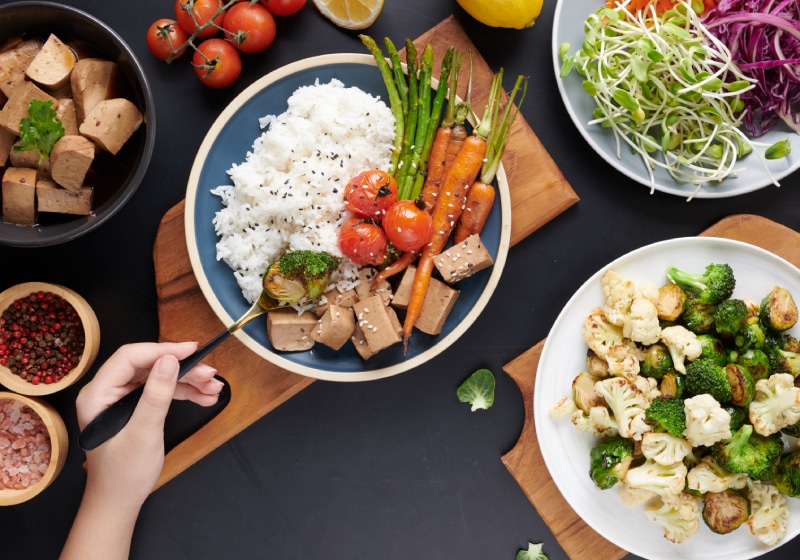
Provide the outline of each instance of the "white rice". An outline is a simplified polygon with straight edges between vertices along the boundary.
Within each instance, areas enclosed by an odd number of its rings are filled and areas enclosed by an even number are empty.
[[[263,133],[255,141],[244,162],[232,166],[227,172],[234,184],[220,186],[210,191],[222,199],[223,207],[213,221],[218,237],[217,258],[230,266],[245,298],[252,304],[261,292],[261,278],[267,267],[289,250],[326,251],[343,260],[331,281],[344,289],[356,283],[358,266],[342,255],[337,243],[339,227],[351,214],[344,209],[342,192],[348,180],[365,169],[387,169],[391,155],[394,125],[393,114],[383,101],[355,87],[346,88],[340,80],[332,79],[330,83],[299,87],[289,99],[287,111],[277,116],[269,115],[259,120]]]

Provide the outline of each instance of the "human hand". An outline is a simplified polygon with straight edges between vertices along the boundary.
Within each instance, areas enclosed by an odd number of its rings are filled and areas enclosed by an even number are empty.
[[[118,507],[127,507],[137,511],[151,491],[163,467],[164,455],[164,422],[172,399],[190,400],[202,406],[210,406],[216,403],[224,383],[214,378],[216,370],[204,364],[197,365],[178,382],[178,360],[190,355],[197,347],[196,343],[143,343],[126,345],[117,350],[98,370],[93,380],[80,391],[76,401],[79,427],[83,428],[102,411],[146,380],[142,396],[128,424],[116,435],[99,447],[87,453],[87,494],[111,501]]]

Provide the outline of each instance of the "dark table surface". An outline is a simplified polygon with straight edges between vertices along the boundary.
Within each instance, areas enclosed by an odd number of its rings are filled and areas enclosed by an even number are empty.
[[[416,37],[454,13],[492,69],[529,76],[532,85],[521,111],[582,201],[511,249],[505,273],[488,308],[456,344],[426,365],[393,378],[358,384],[317,381],[155,492],[145,504],[133,539],[132,559],[274,558],[383,559],[510,559],[529,542],[542,542],[551,560],[567,557],[499,458],[516,444],[524,419],[523,401],[515,383],[502,370],[502,366],[545,337],[561,308],[587,277],[618,256],[654,241],[695,235],[729,214],[755,213],[796,229],[800,221],[800,174],[789,176],[781,185],[734,198],[694,201],[650,191],[607,166],[572,126],[557,89],[550,52],[554,0],[547,0],[536,26],[520,31],[488,28],[472,19],[452,0],[387,0],[379,19],[367,32],[374,37],[390,36],[396,43]],[[98,364],[123,343],[157,340],[158,328],[152,249],[158,223],[165,212],[182,199],[195,152],[215,117],[243,88],[267,72],[304,57],[335,52],[365,52],[355,33],[336,28],[309,3],[300,14],[278,21],[278,37],[268,52],[246,58],[242,76],[234,86],[217,92],[200,85],[185,59],[169,66],[151,57],[145,43],[145,30],[156,18],[172,16],[170,0],[73,0],[67,3],[94,14],[119,32],[141,59],[153,88],[157,107],[157,139],[154,156],[142,186],[125,208],[98,230],[62,246],[38,249],[0,248],[0,290],[24,281],[60,282],[82,294],[97,311],[103,335]],[[73,406],[79,385],[47,398],[64,416],[72,440],[67,463],[60,477],[40,496],[23,505],[0,508],[3,558],[56,558],[78,506],[85,479]],[[486,366],[497,375],[496,404],[488,411],[472,412],[455,398],[455,389],[472,370]],[[777,558],[800,553],[800,541],[794,540],[764,557]]]

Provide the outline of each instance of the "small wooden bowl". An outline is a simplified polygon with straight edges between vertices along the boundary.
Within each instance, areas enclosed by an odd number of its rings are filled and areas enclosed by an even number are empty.
[[[7,399],[21,401],[32,409],[42,420],[50,436],[51,448],[50,462],[41,479],[36,483],[24,489],[0,489],[0,506],[5,506],[19,504],[29,500],[43,491],[51,484],[61,471],[65,463],[68,452],[68,436],[65,424],[61,417],[51,405],[36,397],[29,397],[9,392],[0,392],[0,400]]]
[[[53,293],[63,298],[71,304],[78,314],[83,326],[85,337],[85,344],[82,356],[78,364],[66,375],[58,381],[50,384],[41,383],[35,385],[28,381],[23,379],[4,366],[0,365],[0,383],[8,389],[17,393],[34,396],[40,396],[54,393],[75,383],[87,372],[92,365],[98,353],[100,341],[100,332],[99,323],[95,313],[83,297],[68,288],[59,285],[41,282],[29,282],[13,286],[0,294],[0,315],[4,312],[12,303],[33,293],[41,291]]]

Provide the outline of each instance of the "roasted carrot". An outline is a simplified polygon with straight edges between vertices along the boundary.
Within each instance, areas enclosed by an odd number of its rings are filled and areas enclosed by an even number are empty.
[[[492,208],[496,194],[494,186],[478,180],[473,183],[468,192],[464,209],[459,219],[458,224],[453,234],[453,244],[459,243],[468,237],[481,232],[487,220]]]
[[[381,282],[407,269],[410,264],[412,264],[417,257],[419,253],[414,251],[409,251],[403,253],[388,265],[377,273],[371,281],[371,291],[377,289]]]
[[[501,161],[502,155],[514,121],[518,113],[527,89],[527,80],[520,75],[511,92],[499,122],[492,129],[487,140],[487,148],[485,160],[482,166],[479,179],[474,182],[468,192],[464,210],[460,217],[455,231],[453,235],[453,243],[459,243],[471,235],[481,232],[490,213],[496,194],[495,189],[492,185]],[[515,99],[521,88],[522,93],[519,103],[515,105]]]

